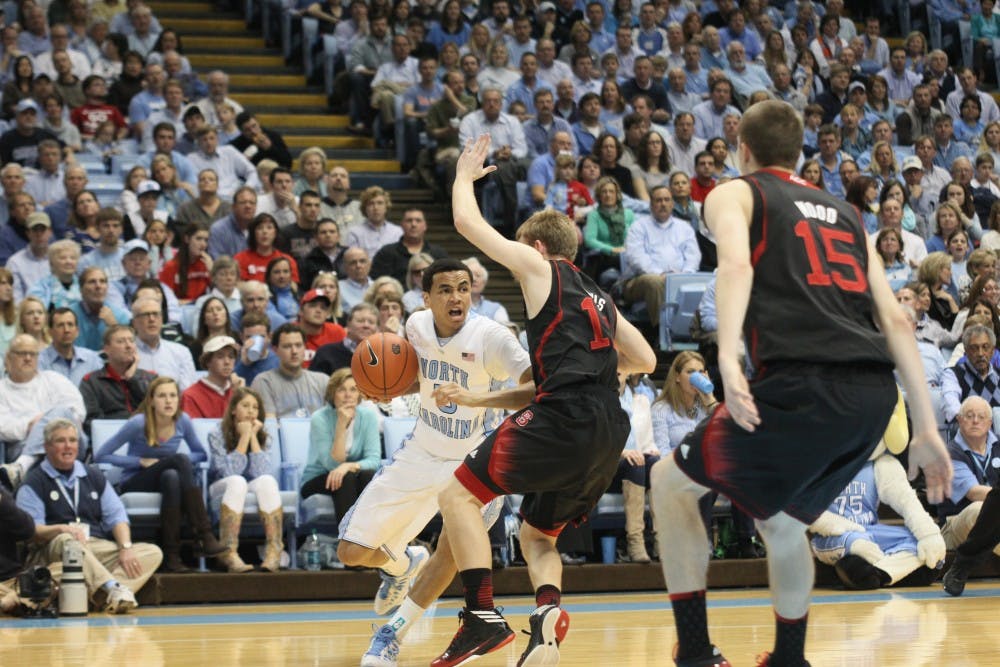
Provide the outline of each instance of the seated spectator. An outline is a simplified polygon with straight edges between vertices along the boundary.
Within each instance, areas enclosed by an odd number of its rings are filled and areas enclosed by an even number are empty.
[[[27,334],[18,334],[12,341],[5,355],[6,376],[0,380],[0,440],[6,443],[6,463],[0,467],[0,483],[13,492],[19,487],[25,475],[45,453],[43,431],[48,423],[58,418],[72,419],[75,424],[82,423],[86,413],[80,391],[64,376],[54,371],[39,370],[38,359],[42,347],[36,339]]]
[[[695,168],[694,177],[690,181],[692,200],[700,204],[703,204],[708,195],[718,182],[715,176],[716,168],[716,159],[712,152],[705,150],[695,156]]]
[[[184,228],[178,250],[174,258],[165,263],[159,274],[159,279],[173,291],[181,304],[191,303],[203,295],[210,287],[210,275],[213,265],[213,260],[207,251],[209,235],[209,228],[202,223],[194,222]]]
[[[609,493],[620,484],[624,501],[625,531],[629,561],[635,563],[650,563],[645,542],[645,522],[646,492],[649,487],[649,470],[660,458],[653,432],[649,401],[647,397],[633,390],[628,384],[626,376],[620,376],[620,401],[622,409],[628,414],[631,427],[630,433],[621,455],[615,476],[609,488]]]
[[[86,466],[77,460],[80,440],[78,426],[70,420],[58,419],[51,422],[45,429],[45,461],[29,474],[17,495],[18,506],[34,519],[36,534],[27,561],[28,565],[50,566],[63,563],[63,552],[69,540],[79,541],[83,551],[83,575],[89,598],[98,609],[117,614],[127,613],[138,606],[134,593],[141,589],[163,560],[160,548],[151,544],[133,544],[127,514],[121,500],[96,466]],[[70,502],[70,488],[76,500]]]
[[[767,91],[772,88],[773,82],[766,69],[762,66],[748,61],[754,58],[747,50],[744,44],[739,41],[731,41],[727,47],[728,66],[726,73],[739,99],[749,99],[756,91]]]
[[[330,171],[327,178],[327,194],[321,204],[321,217],[332,219],[337,222],[340,233],[345,237],[353,226],[361,223],[364,217],[359,200],[350,198],[350,175],[346,168],[339,166],[334,166]]]
[[[152,11],[146,5],[137,5],[130,10],[129,15],[133,29],[128,36],[128,43],[130,49],[139,53],[144,57],[148,57],[152,52],[160,37],[161,31],[153,26],[152,19]]]
[[[889,88],[889,97],[897,106],[905,107],[913,96],[915,86],[922,84],[922,76],[906,67],[907,53],[905,47],[896,47],[891,50],[889,66],[877,73],[887,81]]]
[[[624,195],[634,198],[639,198],[630,169],[620,164],[624,153],[621,142],[611,134],[605,134],[598,138],[594,146],[594,155],[599,161],[602,176],[611,176],[618,182]]]
[[[238,553],[239,533],[248,492],[254,493],[266,540],[266,554],[260,568],[272,572],[279,571],[282,548],[282,523],[283,515],[278,484],[271,472],[271,459],[268,449],[279,445],[269,439],[267,430],[263,426],[264,406],[261,397],[251,389],[242,388],[235,390],[224,411],[221,424],[209,434],[208,441],[212,454],[209,494],[213,499],[221,497],[220,514],[220,540],[229,550],[216,558],[231,573],[247,572],[254,568],[242,561]]]
[[[383,294],[378,296],[374,300],[374,305],[379,314],[379,318],[378,331],[383,332],[392,333],[405,338],[405,312],[401,295],[397,294]]]
[[[0,613],[16,615],[22,606],[16,588],[17,577],[24,569],[23,559],[19,554],[19,542],[26,542],[35,536],[35,526],[32,517],[16,505],[14,496],[0,486]]]
[[[164,213],[169,220],[174,219],[177,211],[181,204],[194,198],[197,194],[194,186],[179,179],[177,169],[167,155],[156,155],[152,161],[150,170],[156,183],[159,187],[159,196],[156,202],[155,209]],[[140,216],[143,209],[140,205]],[[144,188],[140,184],[140,190]]]
[[[257,195],[252,187],[243,186],[234,193],[230,212],[225,216],[213,222],[210,228],[209,245],[209,254],[216,258],[222,255],[234,257],[239,253],[247,249],[247,239],[248,229],[256,214]]]
[[[903,253],[909,265],[914,269],[918,268],[927,255],[927,248],[921,237],[904,229],[902,225],[903,215],[902,203],[896,198],[887,198],[881,203],[878,216],[879,220],[879,229],[894,229],[899,232],[903,242]]]
[[[310,369],[317,372],[331,374],[340,369],[349,368],[352,355],[358,344],[367,337],[377,331],[378,323],[378,312],[372,304],[361,302],[351,308],[346,327],[346,336],[341,342],[325,345],[317,350],[310,365]]]
[[[938,517],[943,521],[942,534],[949,549],[954,549],[967,538],[983,507],[983,501],[998,480],[998,468],[987,463],[1000,455],[1000,443],[991,428],[993,419],[990,401],[978,395],[971,395],[963,400],[956,415],[959,431],[947,446],[951,456],[954,474],[951,495],[938,506]]]
[[[260,213],[254,217],[247,230],[247,249],[234,255],[234,260],[240,265],[241,279],[251,281],[264,281],[268,264],[273,260],[280,257],[288,260],[291,266],[292,280],[297,283],[299,279],[297,264],[293,258],[275,248],[278,232],[278,226],[273,216],[268,213]]]
[[[199,361],[203,351],[203,346],[209,339],[219,336],[227,336],[238,340],[239,336],[233,328],[231,322],[230,312],[225,301],[218,296],[211,295],[199,301],[196,326],[194,327],[195,335],[195,340],[189,345],[198,370],[205,370]]]
[[[217,127],[220,143],[225,144],[229,144],[241,134],[236,123],[236,112],[232,105],[227,102],[222,102],[216,106],[216,112],[219,122]]]
[[[344,307],[349,309],[362,301],[365,293],[373,283],[370,273],[371,262],[367,254],[361,247],[350,247],[343,253],[343,265],[345,273],[345,279],[340,282],[341,296]]]
[[[218,175],[220,196],[227,197],[237,192],[241,186],[260,187],[260,181],[253,164],[242,154],[230,145],[219,146],[217,132],[211,125],[198,130],[197,137],[198,150],[191,153],[188,157],[191,163],[199,172],[205,169],[212,169]]]
[[[31,222],[27,230],[27,245],[13,254],[5,263],[13,278],[13,296],[15,303],[25,297],[31,287],[41,284],[47,284],[52,272],[49,256],[50,241],[52,237],[51,223],[47,215],[37,212],[27,216]]]
[[[548,184],[544,205],[548,208],[564,213],[572,219],[576,219],[575,212],[576,207],[589,208],[594,204],[588,188],[576,179],[577,171],[575,159],[571,155],[563,154],[556,157],[553,181]]]
[[[299,197],[294,194],[294,182],[290,169],[279,166],[273,169],[267,177],[271,187],[269,192],[258,197],[257,214],[268,213],[273,216],[279,228],[284,228],[294,226],[300,214],[299,205]]]
[[[905,107],[896,120],[896,128],[899,145],[910,145],[915,143],[920,136],[934,136],[934,122],[943,114],[932,106],[933,98],[930,88],[922,84],[914,87],[912,93],[912,99]]]
[[[423,297],[422,280],[423,273],[436,259],[426,253],[419,253],[412,256],[408,263],[406,279],[404,283],[407,289],[403,296],[404,312],[408,315],[424,307]]]
[[[354,227],[347,233],[346,244],[350,247],[356,247],[365,250],[369,257],[373,256],[384,246],[399,241],[403,234],[402,228],[398,225],[387,220],[388,213],[391,208],[391,200],[388,192],[378,186],[371,186],[363,191],[360,197],[360,204],[365,217],[361,224]]]
[[[378,276],[388,275],[401,282],[405,282],[407,267],[411,257],[422,252],[429,254],[435,259],[446,257],[447,253],[440,247],[425,240],[427,225],[424,213],[419,209],[412,208],[405,210],[401,222],[402,235],[398,241],[382,246],[373,258],[371,265],[371,272]]]
[[[38,208],[44,208],[64,198],[66,194],[63,182],[63,175],[61,171],[61,153],[59,143],[55,140],[46,139],[38,143],[38,169],[29,175],[25,181],[24,190],[33,197]]]
[[[102,346],[103,335],[107,327],[117,324],[127,324],[130,319],[129,311],[125,308],[108,301],[108,278],[101,267],[89,267],[80,274],[81,300],[68,307],[76,314],[79,325],[79,336],[78,341],[81,346],[98,352]]]
[[[638,217],[628,231],[622,260],[624,285],[623,294],[628,302],[645,302],[651,328],[657,328],[665,292],[665,276],[670,273],[698,271],[701,257],[694,231],[688,222],[672,217],[673,201],[669,187],[661,186],[650,192],[651,199],[650,214]]]
[[[218,197],[218,177],[212,169],[200,171],[197,178],[198,195],[181,203],[173,217],[178,226],[182,228],[191,223],[197,222],[205,225],[206,229],[215,221],[228,216],[231,210],[230,204]]]
[[[43,128],[48,130],[54,134],[58,142],[75,152],[83,151],[83,143],[78,128],[69,122],[66,116],[66,108],[61,98],[56,95],[50,95],[42,100],[42,106],[45,113],[45,119],[42,124]]]
[[[94,267],[101,268],[110,281],[121,280],[124,276],[122,261],[125,252],[121,242],[123,230],[122,214],[112,208],[100,208],[96,217],[99,236],[99,242],[96,248],[82,257],[76,270],[81,273],[87,268]]]
[[[53,92],[71,108],[75,108],[82,105],[86,100],[82,90],[81,79],[73,73],[73,66],[67,50],[57,50],[52,53],[53,66],[56,73],[52,78]]]
[[[292,260],[285,256],[272,258],[265,267],[264,282],[268,287],[271,294],[271,299],[279,313],[290,320],[294,320],[298,317],[299,309],[299,290],[297,284],[292,278]]]
[[[140,412],[129,419],[121,429],[109,438],[95,455],[95,461],[122,467],[122,480],[118,486],[122,492],[159,492],[162,497],[159,516],[161,542],[164,554],[162,572],[185,572],[190,571],[180,558],[180,535],[182,510],[196,536],[196,553],[214,557],[228,550],[213,536],[201,489],[196,484],[192,464],[207,460],[206,451],[189,417],[180,410],[180,389],[172,377],[158,377],[151,383]],[[125,454],[114,454],[123,444],[128,446]],[[186,443],[190,453],[180,453],[179,446]]]
[[[262,127],[254,114],[247,111],[242,111],[236,116],[235,121],[240,133],[230,144],[254,165],[258,165],[264,158],[274,160],[278,165],[287,169],[291,167],[292,160],[291,155],[283,138],[277,131]]]
[[[327,197],[327,181],[326,176],[328,168],[325,150],[317,146],[313,146],[303,150],[299,155],[299,171],[294,180],[294,194],[300,196],[305,192],[310,191],[318,194],[320,198]]]
[[[231,105],[238,115],[244,111],[243,106],[228,96],[229,76],[221,70],[213,70],[206,75],[206,81],[208,88],[207,96],[197,101],[195,105],[199,108],[208,126],[218,126],[219,122],[217,114],[217,107],[224,102]]]
[[[625,242],[628,231],[634,220],[634,212],[623,207],[621,189],[616,181],[611,177],[602,177],[595,188],[597,205],[587,216],[586,223],[583,234],[584,238],[585,255],[584,266],[587,273],[605,289],[619,280],[621,269],[621,257],[625,250]]]
[[[184,391],[181,397],[181,410],[192,419],[201,418],[222,419],[235,388],[233,383],[234,371],[237,356],[241,347],[232,337],[223,335],[209,338],[203,345],[199,360],[200,366],[208,372]]]
[[[258,313],[248,313],[241,321],[240,337],[243,342],[234,372],[244,380],[246,386],[251,385],[256,375],[264,371],[271,370],[278,367],[279,362],[277,357],[270,348],[270,321],[266,315]]]
[[[134,239],[123,245],[124,256],[121,261],[124,272],[123,277],[110,283],[108,295],[109,304],[129,309],[135,299],[142,282],[148,278],[152,271],[152,262],[149,243],[140,239]],[[176,297],[169,286],[163,286],[163,292],[167,301],[167,316],[170,322],[179,322],[181,314],[180,307]]]
[[[907,264],[903,252],[903,243],[899,229],[884,229],[877,232],[874,242],[876,251],[883,266],[891,286],[897,288],[909,282],[913,269]]]
[[[460,260],[469,268],[472,278],[470,312],[487,317],[505,325],[509,325],[511,321],[508,313],[504,306],[498,302],[486,299],[483,295],[488,284],[489,276],[488,269],[474,256]]]
[[[75,312],[69,308],[54,309],[49,316],[49,327],[52,337],[52,344],[41,351],[39,357],[39,369],[57,372],[71,381],[73,385],[79,387],[83,378],[89,373],[102,367],[104,363],[97,352],[76,344],[80,330]]]
[[[292,256],[300,267],[300,275],[302,262],[317,245],[317,225],[320,219],[322,198],[316,191],[306,190],[299,196],[298,209],[294,224],[280,227],[276,243],[279,250]]]
[[[426,130],[425,120],[431,107],[441,99],[444,93],[442,86],[436,77],[438,62],[435,57],[425,57],[419,60],[418,70],[419,81],[407,88],[403,96],[404,148],[404,157],[401,168],[403,172],[408,172],[416,164],[417,154],[420,147],[420,134]]]
[[[41,349],[51,343],[51,337],[48,327],[46,315],[46,309],[40,300],[33,296],[27,296],[18,305],[15,332],[17,334],[25,333],[34,338],[39,344]]]
[[[982,113],[980,119],[985,125],[995,120],[1000,120],[1000,110],[996,102],[990,94],[979,89],[978,85],[980,81],[974,71],[968,67],[958,67],[956,73],[959,87],[947,95],[946,102],[947,114],[953,118],[961,118],[961,101],[968,95],[975,95],[980,99]]]
[[[343,258],[348,248],[340,243],[340,231],[337,223],[330,218],[323,218],[315,225],[315,245],[300,262],[300,268],[301,284],[304,289],[312,285],[317,275],[327,272],[344,275]]]
[[[0,159],[3,163],[16,162],[25,167],[39,168],[39,144],[47,139],[59,142],[55,135],[48,130],[43,129],[37,125],[38,105],[32,98],[26,98],[18,102],[15,108],[15,125],[0,136]]]
[[[996,336],[991,328],[980,325],[973,325],[966,328],[962,335],[962,341],[966,356],[954,366],[946,369],[942,375],[942,409],[945,417],[950,423],[959,414],[962,402],[970,396],[978,396],[986,401],[993,407],[1000,407],[1000,374],[991,362],[996,342]]]
[[[270,418],[305,417],[321,407],[323,400],[323,394],[328,378],[326,374],[304,369],[302,364],[305,360],[305,336],[303,330],[297,325],[289,323],[276,328],[272,335],[271,344],[279,362],[278,368],[257,374],[251,387],[262,395],[266,416]]]
[[[265,315],[269,318],[271,326],[275,329],[286,323],[288,319],[281,315],[270,298],[270,290],[265,283],[258,281],[246,281],[241,283],[239,289],[241,297],[241,308],[231,312],[231,322],[234,330],[240,330],[243,316],[252,313],[257,313],[261,315]]]
[[[325,389],[323,406],[312,415],[310,422],[310,448],[300,493],[304,499],[319,493],[328,494],[333,499],[338,519],[343,518],[382,464],[376,413],[369,407],[360,404],[360,394],[349,368],[340,368],[331,375]]]
[[[338,324],[330,321],[334,299],[323,290],[319,289],[313,289],[306,292],[302,299],[298,320],[305,337],[305,348],[303,367],[309,368],[315,354],[322,346],[341,342],[346,336],[346,330]]]
[[[962,157],[970,159],[973,157],[973,151],[967,145],[962,142],[954,140],[954,129],[952,117],[945,115],[941,115],[934,119],[934,134],[936,153],[934,160],[935,165],[945,169],[951,169],[953,164],[957,159]]]
[[[183,345],[163,339],[161,335],[164,327],[164,308],[158,300],[146,297],[138,298],[132,305],[132,325],[136,332],[139,357],[139,367],[163,375],[174,378],[182,391],[195,382],[196,378],[193,360],[190,351]]]
[[[183,151],[178,150],[177,135],[177,129],[172,123],[161,121],[152,125],[151,136],[153,144],[152,148],[138,157],[137,164],[148,169],[152,167],[153,159],[159,155],[167,156],[176,169],[179,180],[185,183],[192,184],[196,182],[198,173]]]
[[[227,321],[230,321],[229,314],[241,308],[240,294],[238,289],[239,277],[239,267],[233,259],[227,256],[221,256],[214,260],[210,274],[211,288],[194,303],[201,312],[206,301],[212,298],[217,298],[222,301],[227,311]]]
[[[148,391],[149,386],[156,377],[155,373],[138,368],[138,356],[134,331],[128,325],[114,325],[105,331],[102,351],[106,359],[104,366],[87,374],[79,384],[86,411],[84,431],[89,433],[93,419],[127,419],[136,413]]]

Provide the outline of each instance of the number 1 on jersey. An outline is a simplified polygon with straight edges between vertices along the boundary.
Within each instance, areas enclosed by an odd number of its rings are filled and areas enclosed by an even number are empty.
[[[590,341],[590,347],[591,351],[599,350],[607,347],[611,345],[610,339],[605,336],[602,329],[596,305],[591,297],[587,296],[582,300],[580,306],[588,315],[592,329],[595,337]]]
[[[853,245],[856,241],[851,231],[823,226],[819,226],[817,230],[822,241],[824,258],[820,256],[820,249],[816,241],[812,225],[807,220],[800,220],[794,227],[794,234],[802,239],[811,271],[806,276],[806,280],[809,285],[820,286],[828,286],[832,284],[845,291],[852,292],[863,292],[868,286],[865,274],[855,257],[834,247],[834,242],[838,241]],[[854,274],[850,278],[840,271],[827,269],[827,265],[843,268]]]

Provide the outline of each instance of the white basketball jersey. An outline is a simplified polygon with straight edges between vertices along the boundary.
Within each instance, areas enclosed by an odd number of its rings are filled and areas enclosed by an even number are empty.
[[[497,426],[502,418],[502,411],[497,409],[466,407],[453,404],[438,407],[433,397],[433,391],[440,385],[454,383],[473,393],[483,393],[499,389],[509,380],[517,381],[530,366],[529,356],[509,330],[491,319],[470,313],[463,327],[451,339],[439,339],[434,328],[432,311],[422,310],[410,316],[406,324],[407,338],[418,354],[421,405],[416,426],[408,446],[419,446],[435,456],[447,459],[460,459],[480,443],[486,434]]]

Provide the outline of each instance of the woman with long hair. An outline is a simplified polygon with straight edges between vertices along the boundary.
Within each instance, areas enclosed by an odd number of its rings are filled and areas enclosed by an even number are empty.
[[[274,259],[281,257],[287,258],[290,262],[293,281],[298,282],[299,278],[297,264],[294,259],[276,248],[276,242],[278,234],[278,226],[274,217],[268,213],[260,213],[254,217],[248,227],[247,234],[247,249],[236,254],[234,258],[240,267],[242,280],[253,280],[265,283],[267,265]]]
[[[188,225],[181,234],[181,243],[174,258],[165,263],[159,274],[159,279],[171,288],[181,304],[191,303],[204,294],[210,287],[213,261],[207,250],[210,229],[201,223],[196,222]]]
[[[870,75],[866,88],[867,98],[864,111],[875,114],[878,118],[885,120],[895,127],[896,119],[903,111],[890,97],[888,81],[880,74]]]
[[[18,318],[14,295],[14,279],[12,274],[6,267],[0,267],[0,357],[6,353],[11,341],[16,334]]]
[[[821,190],[825,190],[821,166],[818,160],[812,159],[808,159],[803,162],[798,174],[804,180],[814,185]]]
[[[814,55],[807,47],[798,52],[793,73],[793,79],[796,89],[803,94],[810,103],[814,102],[816,98],[826,90]]]
[[[600,58],[600,54],[596,53],[590,46],[592,35],[592,31],[585,20],[578,20],[571,25],[570,30],[569,41],[560,50],[557,59],[571,66],[576,53],[589,53],[595,64],[599,63]]]
[[[501,39],[492,40],[488,48],[488,57],[477,76],[477,80],[481,89],[489,87],[497,87],[505,91],[520,79],[519,72],[509,67],[509,50],[506,43]]]
[[[927,286],[931,294],[931,303],[927,315],[940,323],[945,330],[951,330],[959,310],[954,297],[948,291],[952,278],[951,259],[947,253],[938,251],[929,253],[918,268],[918,280]]]
[[[137,195],[137,191],[140,183],[148,178],[148,172],[142,165],[136,165],[129,170],[126,175],[123,182],[124,187],[115,206],[115,208],[125,216],[130,218],[134,216],[138,217],[140,207]]]
[[[637,171],[635,175],[643,181],[648,192],[656,187],[669,184],[669,180],[671,169],[668,150],[662,136],[657,131],[648,131],[640,140],[636,155]]]
[[[845,200],[856,207],[861,213],[866,232],[870,234],[875,232],[878,228],[878,208],[879,190],[878,185],[873,178],[863,175],[858,175],[849,185],[845,196]]]
[[[150,169],[154,179],[160,186],[160,196],[157,203],[157,209],[166,211],[171,218],[175,217],[181,205],[187,201],[197,198],[198,194],[192,185],[179,180],[177,170],[169,156],[164,154],[158,154],[152,160]]]
[[[638,188],[629,169],[620,164],[620,160],[623,154],[623,148],[621,142],[612,134],[604,133],[595,140],[592,152],[600,167],[602,175],[614,177],[624,194],[634,198],[640,198]],[[645,198],[648,200],[648,193]]]
[[[405,284],[407,289],[403,296],[403,303],[406,314],[410,314],[424,307],[422,281],[423,273],[435,260],[431,255],[425,252],[421,252],[411,256],[408,264]]]
[[[472,25],[468,41],[463,44],[460,48],[460,55],[470,54],[474,55],[479,59],[480,63],[489,63],[489,51],[491,43],[491,39],[489,31],[483,23],[476,23]]]
[[[691,196],[691,187],[690,178],[684,171],[676,170],[670,175],[669,184],[674,204],[673,209],[673,215],[689,223],[696,232],[699,230],[701,205],[699,202],[695,202]]]
[[[900,168],[890,141],[877,141],[871,149],[872,160],[868,170],[870,176],[875,179],[881,191],[891,181],[902,181]]]
[[[205,343],[213,337],[226,336],[239,341],[241,336],[232,328],[229,309],[224,300],[217,296],[210,296],[201,303],[198,313],[198,318],[195,330],[195,339],[189,347],[193,359],[198,370],[205,370],[201,365],[201,357]]]
[[[950,201],[956,204],[960,213],[961,225],[970,235],[971,239],[978,240],[982,237],[983,233],[979,218],[976,212],[971,187],[952,180],[942,188],[939,200],[941,202]]]
[[[18,306],[15,334],[27,334],[39,341],[41,347],[45,347],[51,344],[52,340],[47,321],[46,309],[41,300],[33,296],[26,296]]]
[[[128,420],[122,428],[105,442],[95,456],[97,462],[111,464],[122,468],[122,480],[119,486],[120,493],[139,492],[159,492],[162,497],[160,511],[161,545],[165,554],[161,570],[168,572],[184,572],[189,570],[180,558],[180,534],[182,510],[197,537],[197,552],[207,556],[217,556],[229,550],[213,536],[201,490],[196,483],[192,464],[207,460],[207,455],[190,418],[180,410],[180,393],[176,380],[161,375],[150,384],[146,397],[135,415]],[[180,453],[179,445],[187,444],[190,454]],[[128,446],[125,454],[114,454],[123,444]]]
[[[875,243],[877,253],[884,267],[886,276],[894,290],[906,284],[911,278],[912,270],[906,261],[903,252],[903,239],[899,230],[892,228],[887,228],[878,232]]]
[[[95,194],[89,190],[83,190],[74,197],[69,218],[69,230],[66,237],[79,243],[83,254],[88,253],[98,247],[100,240],[100,235],[97,222],[100,205]]]
[[[331,301],[331,312],[330,321],[342,325],[346,325],[346,314],[343,310],[343,308],[339,286],[339,280],[336,272],[328,271],[319,271],[313,279],[310,289],[323,290],[326,295]]]
[[[432,24],[425,40],[437,47],[440,52],[445,43],[452,43],[456,45],[462,45],[468,42],[472,30],[462,11],[462,6],[459,0],[448,0],[442,8],[440,20]]]
[[[272,302],[280,313],[289,320],[293,320],[298,317],[299,309],[299,291],[296,283],[292,276],[292,260],[288,257],[281,256],[272,259],[266,266],[264,283],[270,288]]]
[[[325,405],[313,414],[310,421],[310,445],[300,493],[304,499],[321,492],[332,497],[338,518],[344,517],[381,465],[381,452],[376,414],[372,409],[360,404],[360,395],[350,368],[340,368],[331,375],[326,388]]]
[[[908,33],[903,44],[906,51],[906,69],[920,75],[923,74],[928,51],[927,39],[921,31],[915,30]]]
[[[597,206],[588,214],[583,234],[586,256],[584,262],[585,271],[602,286],[609,286],[616,282],[620,276],[621,262],[621,255],[624,251],[625,239],[629,228],[634,220],[634,212],[623,207],[622,194],[617,182],[612,177],[604,176],[597,182],[596,192]]]
[[[293,189],[294,194],[298,196],[307,191],[317,192],[321,197],[327,197],[326,175],[327,171],[327,160],[323,148],[313,146],[303,150],[299,157],[299,172],[295,178]]]
[[[791,69],[795,64],[789,61],[789,55],[785,45],[784,38],[780,30],[773,30],[766,35],[763,50],[758,58],[761,64],[763,64],[769,73],[773,72],[775,67],[779,65],[786,65]]]
[[[25,54],[17,57],[13,62],[11,79],[4,85],[2,93],[2,107],[4,119],[13,119],[15,115],[15,109],[19,101],[32,98],[32,86],[34,78],[34,66],[31,57]]]
[[[714,170],[713,175],[715,179],[724,178],[738,178],[740,173],[726,162],[730,156],[729,145],[725,138],[721,137],[713,137],[707,141],[706,150],[712,155],[714,162]]]
[[[601,90],[601,110],[599,120],[603,125],[616,132],[620,138],[623,134],[623,117],[632,111],[622,94],[620,86],[616,80],[608,79],[603,82]]]
[[[902,208],[903,215],[901,224],[904,230],[924,236],[926,225],[926,221],[921,217],[916,216],[909,204],[909,190],[906,185],[896,180],[891,180],[884,185],[879,195],[879,203],[880,207],[887,199],[893,199],[899,202]]]
[[[986,124],[982,133],[978,149],[977,154],[988,153],[994,158],[994,165],[993,170],[995,174],[1000,174],[1000,120],[995,120]]]
[[[278,483],[273,475],[269,448],[277,447],[277,443],[271,442],[263,423],[264,407],[262,397],[253,389],[242,387],[234,391],[220,424],[207,436],[212,455],[209,492],[211,498],[221,497],[220,514],[220,542],[228,549],[216,558],[230,572],[240,573],[252,570],[238,555],[239,532],[248,493],[255,494],[260,519],[265,531],[266,553],[260,569],[276,573],[280,567],[280,558],[283,550],[282,533],[283,514]]]

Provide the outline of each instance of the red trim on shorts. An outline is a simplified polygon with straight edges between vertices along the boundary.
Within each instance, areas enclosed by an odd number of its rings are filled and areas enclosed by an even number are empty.
[[[706,591],[704,589],[700,590],[673,594],[668,596],[671,601],[679,601],[703,598],[706,598]]]
[[[511,454],[512,444],[514,436],[511,432],[516,426],[512,418],[508,416],[495,431],[492,446],[489,453],[489,460],[487,464],[487,474],[490,480],[498,487],[505,490],[507,494],[511,492],[506,483],[507,473],[515,468]]]
[[[798,624],[805,621],[808,617],[808,613],[802,617],[796,619],[792,619],[786,618],[781,616],[775,612],[775,618],[778,623],[793,625]]]
[[[762,200],[761,218],[762,222],[761,229],[761,239],[752,250],[751,263],[754,268],[767,248],[767,235],[768,223],[766,197],[764,192],[757,180],[751,176],[747,176],[745,180],[753,184],[751,187],[755,187]]]
[[[550,261],[550,266],[556,277],[557,283],[558,311],[540,338],[539,342],[535,355],[535,366],[538,370],[540,379],[544,381],[548,376],[544,366],[542,357],[544,348],[555,329],[563,318],[561,274],[559,273],[558,264],[554,261]]]
[[[561,533],[567,524],[563,523],[554,528],[542,528],[534,524],[525,517],[523,513],[519,512],[519,515],[523,522],[526,523],[536,530],[546,535],[553,537],[558,537]]]
[[[454,472],[455,478],[471,493],[483,504],[487,504],[499,495],[483,483],[463,462]]]
[[[731,419],[727,406],[723,403],[718,406],[710,417],[702,436],[701,449],[705,475],[709,479],[726,481],[726,475],[731,469],[730,463],[722,454],[722,447],[725,437],[723,427],[724,420]]]

